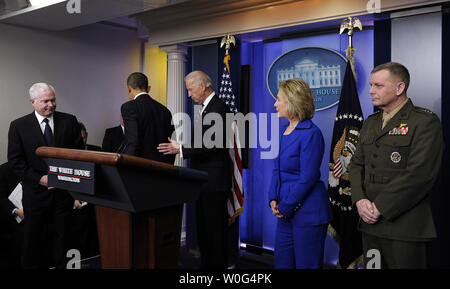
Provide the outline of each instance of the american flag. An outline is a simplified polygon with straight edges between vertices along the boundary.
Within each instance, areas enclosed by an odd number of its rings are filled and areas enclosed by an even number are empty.
[[[229,216],[229,224],[233,223],[236,217],[243,212],[244,196],[242,181],[242,157],[240,148],[238,127],[236,121],[233,121],[232,126],[232,132],[231,137],[232,139],[228,140],[231,145],[229,151],[229,158],[232,169],[232,173],[233,185],[229,194],[227,205]],[[231,112],[236,113],[238,112],[236,105],[236,98],[233,92],[231,77],[224,60],[224,66],[220,84],[219,97],[229,108]]]
[[[222,72],[220,87],[219,94],[219,98],[229,107],[231,112],[237,113],[238,111],[236,107],[236,99],[233,92],[232,86],[232,82],[230,77],[230,73],[228,71],[226,66],[224,64],[223,74]]]

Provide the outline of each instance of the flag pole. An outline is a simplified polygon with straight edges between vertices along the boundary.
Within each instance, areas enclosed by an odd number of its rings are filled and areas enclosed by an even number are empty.
[[[236,42],[234,36],[228,34],[221,39],[221,43],[220,48],[222,48],[225,44],[225,51],[224,64],[226,65],[228,73],[230,73],[229,62],[229,61],[231,58],[229,54],[229,49],[231,48],[231,44],[236,45]]]

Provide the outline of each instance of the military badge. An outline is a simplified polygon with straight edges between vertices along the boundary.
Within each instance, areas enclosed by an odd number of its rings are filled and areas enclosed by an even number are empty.
[[[398,126],[400,127],[396,127],[389,131],[389,135],[407,135],[408,131],[408,127],[406,123],[402,123]]]
[[[391,157],[391,161],[395,163],[399,163],[401,160],[401,156],[399,152],[392,152]]]

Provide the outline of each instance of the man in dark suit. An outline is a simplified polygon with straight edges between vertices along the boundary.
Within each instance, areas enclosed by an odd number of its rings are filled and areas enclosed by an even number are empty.
[[[24,219],[23,209],[16,207],[8,198],[20,181],[18,177],[13,173],[8,163],[0,164],[0,228],[2,228],[0,234],[0,269],[5,268],[20,268],[20,258],[21,254],[20,250],[23,239],[23,222],[17,223],[16,218]]]
[[[121,115],[120,118],[120,125],[115,127],[109,128],[106,129],[102,144],[102,151],[107,152],[111,152],[113,153],[118,152],[119,148],[122,146],[124,139],[124,128],[123,119]]]
[[[226,130],[223,130],[223,136],[215,136],[215,138],[222,137],[223,142],[219,145],[210,146],[203,143],[198,148],[192,139],[190,148],[181,145],[175,141],[170,139],[170,143],[161,143],[157,149],[164,154],[180,154],[182,158],[189,158],[191,168],[208,171],[208,181],[202,185],[200,197],[196,204],[198,239],[201,257],[201,268],[225,269],[227,266],[227,230],[228,226],[227,199],[231,186],[231,169],[228,157],[228,150],[225,145]],[[212,82],[208,75],[201,71],[193,71],[185,77],[185,81],[189,96],[198,104],[202,104],[201,117],[201,137],[202,141],[205,133],[213,125],[207,125],[203,124],[203,120],[208,113],[217,113],[222,119],[223,127],[225,127],[226,113],[230,112],[227,106],[216,96],[212,88]],[[196,139],[196,131],[194,127],[194,139]]]
[[[79,249],[82,258],[91,257],[98,254],[99,251],[98,246],[98,240],[95,210],[95,206],[86,202],[76,200],[74,206],[71,217],[71,222],[69,238],[69,249]],[[88,137],[88,133],[85,125],[81,122],[79,122],[80,130],[84,145],[84,150],[97,151],[101,151],[100,146],[92,145],[87,143]]]
[[[123,153],[137,156],[166,163],[173,164],[175,159],[174,155],[163,155],[157,151],[158,144],[168,139],[174,131],[174,127],[172,123],[172,116],[169,110],[163,105],[151,98],[148,93],[150,89],[147,77],[138,71],[130,75],[127,80],[127,87],[130,100],[121,106],[121,113],[124,121],[125,129],[125,137]]]
[[[84,148],[86,150],[97,151],[101,151],[101,147],[100,147],[96,145],[88,144],[87,142],[88,138],[88,134],[87,130],[85,126],[82,122],[79,122],[79,127],[80,125],[82,140],[83,138]]]
[[[45,161],[34,153],[39,146],[49,146],[76,149],[83,149],[83,143],[78,122],[75,116],[65,113],[55,111],[56,107],[56,100],[54,88],[50,85],[45,83],[35,83],[30,89],[30,101],[36,111],[11,122],[8,135],[8,160],[15,174],[17,174],[22,182],[23,192],[22,199],[25,217],[24,232],[24,241],[22,261],[24,268],[37,268],[47,266],[41,263],[43,259],[41,255],[45,247],[41,242],[42,231],[49,222],[46,217],[50,217],[50,221],[54,227],[55,235],[54,244],[51,248],[56,268],[65,268],[66,259],[66,234],[74,201],[67,191],[48,187],[48,167]]]

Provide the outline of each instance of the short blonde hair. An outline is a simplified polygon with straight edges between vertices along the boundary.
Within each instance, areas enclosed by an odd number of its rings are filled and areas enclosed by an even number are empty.
[[[286,107],[288,118],[297,118],[300,120],[311,119],[314,115],[315,110],[314,101],[314,96],[310,88],[306,82],[302,79],[298,78],[293,78],[281,82],[279,85],[279,92],[281,92],[281,96],[286,103]]]

